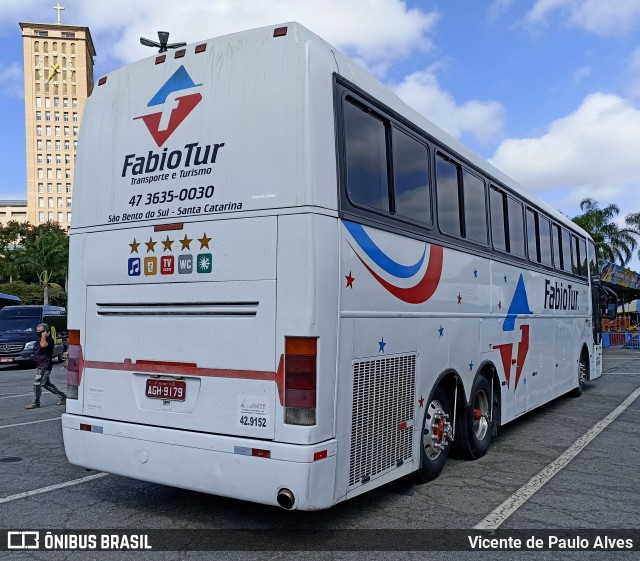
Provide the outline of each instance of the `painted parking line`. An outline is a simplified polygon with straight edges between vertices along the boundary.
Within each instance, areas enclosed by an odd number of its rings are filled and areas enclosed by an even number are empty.
[[[54,421],[59,420],[62,418],[60,417],[56,417],[54,418],[39,420],[37,420],[28,422],[5,425],[0,425],[0,429],[4,429],[14,427],[27,425],[46,422]]]
[[[96,474],[82,478],[33,490],[20,493],[3,498],[0,498],[0,504],[2,504],[52,491],[81,484],[87,482],[102,478],[109,475],[109,474],[101,472],[101,473]]]
[[[0,400],[4,399],[8,399],[18,397],[32,396],[33,394],[33,392],[29,392],[31,393],[19,394],[10,395],[2,396],[1,395]]]
[[[572,460],[597,436],[640,396],[640,388],[638,388],[622,402],[619,406],[580,437],[559,457],[533,477],[476,525],[473,529],[480,530],[494,530],[499,528],[508,518]]]

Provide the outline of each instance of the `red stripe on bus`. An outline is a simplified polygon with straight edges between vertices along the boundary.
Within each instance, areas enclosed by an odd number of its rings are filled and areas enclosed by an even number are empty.
[[[133,362],[129,359],[125,359],[122,363],[116,362],[94,361],[84,360],[84,368],[88,368],[106,370],[131,371],[154,374],[178,375],[212,377],[276,381],[276,372],[209,368],[201,368],[189,363],[181,363],[157,361],[143,361]]]
[[[423,277],[415,286],[408,288],[404,288],[396,286],[388,282],[375,272],[360,256],[350,244],[355,254],[372,276],[389,292],[397,298],[407,303],[414,304],[424,303],[431,298],[439,284],[441,276],[443,263],[443,247],[432,244],[430,252],[428,265]]]

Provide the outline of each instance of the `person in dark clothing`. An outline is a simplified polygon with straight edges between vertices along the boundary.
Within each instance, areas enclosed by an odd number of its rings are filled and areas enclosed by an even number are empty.
[[[38,342],[33,358],[36,365],[36,374],[34,382],[34,402],[24,407],[27,409],[32,409],[39,408],[42,388],[46,389],[60,398],[57,404],[63,406],[66,402],[66,395],[57,388],[49,379],[53,364],[53,359],[54,341],[51,336],[49,326],[45,322],[37,325],[36,331],[38,336]]]

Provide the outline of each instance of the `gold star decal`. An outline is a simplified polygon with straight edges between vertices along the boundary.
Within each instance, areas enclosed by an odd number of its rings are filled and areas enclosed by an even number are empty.
[[[129,253],[138,253],[138,248],[140,244],[139,241],[138,243],[134,237],[133,243],[129,244],[131,248],[131,252]]]
[[[202,238],[199,238],[198,241],[199,241],[201,245],[201,249],[205,248],[209,249],[209,242],[210,242],[212,238],[206,236],[206,233],[204,233]]]
[[[150,242],[144,242],[147,247],[147,252],[153,252],[155,251],[154,248],[157,242],[152,241],[151,237],[149,241]]]
[[[173,242],[174,241],[169,239],[168,234],[166,240],[161,242],[162,243],[164,247],[163,251],[167,251],[167,250],[171,251]]]
[[[180,240],[179,240],[182,245],[182,246],[181,250],[188,249],[190,249],[190,244],[192,240],[193,239],[189,239],[185,233],[184,239]]]

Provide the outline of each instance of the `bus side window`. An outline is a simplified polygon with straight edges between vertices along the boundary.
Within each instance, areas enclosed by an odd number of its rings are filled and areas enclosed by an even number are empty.
[[[486,205],[485,184],[483,180],[463,169],[463,190],[465,238],[487,245],[487,212]]]
[[[562,270],[566,272],[572,272],[571,244],[569,232],[565,229],[561,227],[561,249],[563,257],[562,264]]]
[[[523,205],[518,201],[508,196],[508,221],[509,229],[508,233],[509,237],[509,252],[513,255],[521,257],[525,257],[525,237],[524,222]]]
[[[578,275],[582,275],[581,261],[585,252],[581,252],[580,243],[582,240],[575,235],[571,234],[572,261],[572,270],[573,274]]]
[[[599,270],[597,264],[596,250],[595,245],[593,241],[589,240],[588,245],[589,249],[588,258],[589,271],[592,278],[593,277],[599,275]]]
[[[487,245],[488,241],[486,198],[484,181],[445,156],[439,154],[436,159],[436,190],[438,221],[441,231],[456,236]]]
[[[554,265],[556,270],[563,270],[562,261],[562,253],[560,249],[560,227],[554,223],[552,227],[553,235],[553,251]]]
[[[458,174],[459,167],[439,154],[436,159],[436,188],[438,221],[439,227],[442,232],[458,236],[462,235],[461,228]]]
[[[580,262],[580,275],[585,278],[589,277],[588,276],[588,268],[587,261],[586,244],[585,240],[581,238],[578,238],[578,250]]]
[[[386,139],[386,124],[371,112],[346,100],[343,106],[344,113],[345,148],[347,175],[347,190],[350,200],[354,203],[389,212],[389,192],[387,166]]]
[[[545,217],[539,214],[538,215],[539,235],[541,263],[550,267],[553,265],[552,260],[550,221]]]
[[[409,218],[423,224],[432,224],[429,179],[429,160],[427,148],[400,130],[393,128],[393,165],[395,214]]]
[[[490,191],[491,232],[492,232],[493,247],[498,250],[505,252],[507,251],[507,244],[505,220],[505,194],[491,184]]]
[[[540,256],[538,240],[537,223],[537,213],[531,209],[527,209],[526,213],[527,215],[527,236],[528,254],[529,260],[536,263],[540,262]]]

